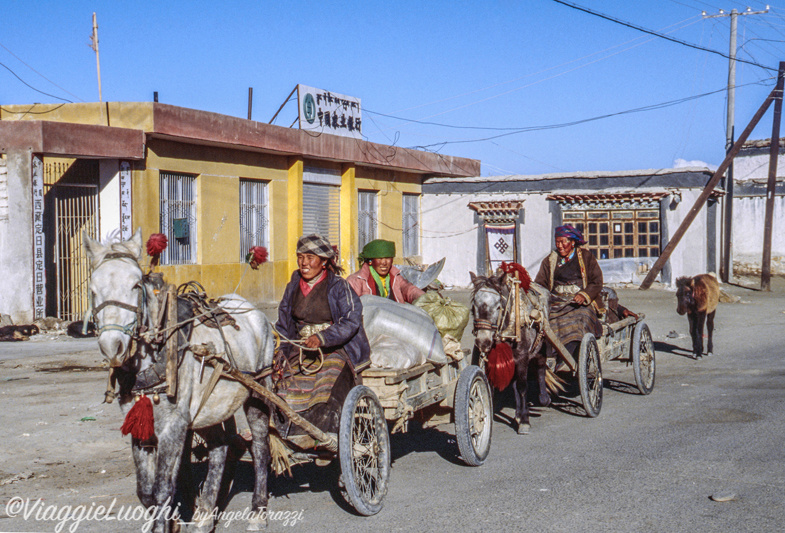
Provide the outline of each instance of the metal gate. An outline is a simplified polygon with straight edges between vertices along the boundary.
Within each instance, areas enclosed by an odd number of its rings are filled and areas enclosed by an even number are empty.
[[[46,314],[70,321],[82,319],[89,305],[89,287],[90,267],[83,243],[83,231],[96,240],[99,235],[99,180],[98,161],[89,160],[46,161],[44,165],[46,259],[47,265],[47,303]]]

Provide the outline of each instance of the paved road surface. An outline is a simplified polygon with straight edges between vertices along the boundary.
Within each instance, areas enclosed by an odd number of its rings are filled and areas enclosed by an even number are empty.
[[[622,303],[646,314],[658,348],[655,392],[645,397],[637,394],[631,369],[614,362],[603,368],[607,383],[601,415],[595,419],[584,418],[578,397],[549,408],[536,407],[530,436],[518,436],[508,422],[513,411],[510,399],[501,396],[489,460],[479,469],[462,465],[450,426],[393,436],[393,465],[390,488],[381,514],[367,518],[354,515],[334,490],[334,471],[310,466],[296,468],[293,478],[276,478],[271,484],[271,511],[289,511],[300,519],[293,527],[272,520],[270,531],[456,531],[655,532],[780,531],[785,520],[785,349],[785,301],[782,290],[767,294],[728,286],[728,292],[742,297],[742,303],[720,304],[715,335],[716,356],[698,362],[688,358],[687,318],[676,316],[673,292],[621,290]],[[47,505],[121,505],[137,504],[129,444],[117,430],[122,421],[117,406],[100,404],[105,377],[98,354],[82,341],[13,343],[38,352],[20,359],[20,349],[0,345],[0,423],[5,433],[0,451],[0,506],[13,498],[44,498]],[[241,511],[250,505],[250,474],[247,461],[242,461],[228,511]],[[0,507],[0,531],[53,531],[57,522],[6,517]],[[142,521],[109,523],[84,522],[77,531],[140,531]],[[714,502],[710,495],[734,493],[733,501]],[[243,524],[224,524],[217,531],[243,531]],[[465,292],[454,296],[465,301]],[[673,330],[679,338],[666,337]]]

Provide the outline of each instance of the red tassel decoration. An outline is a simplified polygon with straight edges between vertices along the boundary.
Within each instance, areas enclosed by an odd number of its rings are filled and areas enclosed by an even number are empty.
[[[501,391],[507,388],[515,374],[515,364],[513,356],[512,349],[509,344],[502,342],[497,342],[488,355],[486,366],[486,374],[490,382],[496,389]]]
[[[168,240],[165,234],[158,233],[150,235],[146,244],[146,249],[147,253],[151,258],[151,269],[159,263],[160,255],[166,248],[168,245]]]
[[[262,246],[254,246],[249,249],[246,259],[247,262],[254,261],[255,263],[260,264],[267,262],[268,258],[268,252],[266,248]]]
[[[500,267],[505,273],[514,277],[516,271],[518,274],[518,278],[521,282],[521,286],[525,293],[528,293],[531,285],[531,278],[527,270],[521,265],[517,263],[510,263],[502,262],[501,267]]]
[[[132,437],[138,440],[145,441],[150,439],[155,436],[153,408],[150,399],[143,394],[135,403],[126,415],[124,422],[121,428],[122,435],[125,436],[130,433]]]

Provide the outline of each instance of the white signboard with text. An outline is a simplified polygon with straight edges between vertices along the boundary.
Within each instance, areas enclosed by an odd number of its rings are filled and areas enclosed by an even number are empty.
[[[325,133],[362,139],[362,119],[360,99],[339,94],[298,84],[297,88],[298,96],[299,122],[300,129],[320,133]]]

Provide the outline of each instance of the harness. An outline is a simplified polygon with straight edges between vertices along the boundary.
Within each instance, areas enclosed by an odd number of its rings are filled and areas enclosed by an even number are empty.
[[[539,350],[545,331],[542,325],[544,321],[543,313],[538,313],[536,317],[521,312],[521,300],[525,297],[536,309],[536,302],[528,291],[522,295],[518,286],[520,282],[514,278],[508,278],[508,283],[512,284],[513,290],[511,295],[490,287],[481,287],[475,293],[485,292],[499,295],[502,305],[502,309],[495,323],[489,320],[474,318],[473,336],[479,331],[484,330],[493,331],[493,337],[494,343],[505,340],[520,342],[522,337],[520,326],[531,327],[537,327],[539,330],[531,351]],[[484,359],[486,354],[482,354]]]

